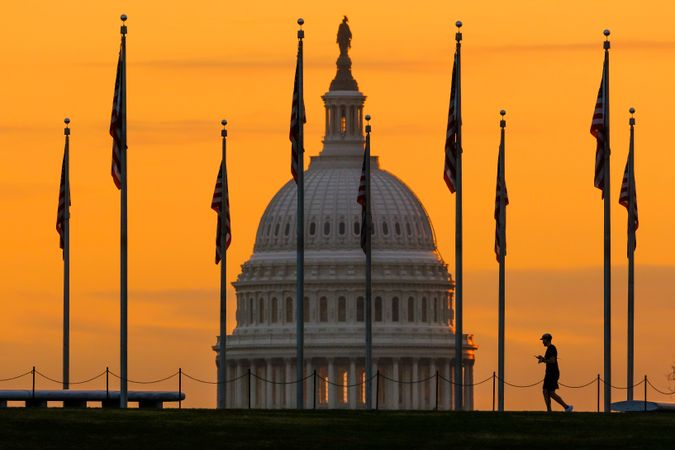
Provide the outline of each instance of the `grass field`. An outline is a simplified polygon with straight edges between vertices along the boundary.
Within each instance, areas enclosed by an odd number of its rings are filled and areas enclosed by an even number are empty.
[[[9,408],[0,411],[0,449],[48,449],[57,448],[80,449],[180,449],[319,448],[323,449],[390,448],[570,448],[575,450],[589,448],[662,448],[675,449],[675,414],[659,413],[616,414],[574,413],[542,413],[520,412],[499,414],[488,412],[463,413],[330,411],[321,412],[265,411],[167,410],[162,411],[89,409],[79,410]]]

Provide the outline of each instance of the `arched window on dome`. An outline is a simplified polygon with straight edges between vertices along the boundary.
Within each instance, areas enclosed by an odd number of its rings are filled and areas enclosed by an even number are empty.
[[[271,302],[271,323],[277,323],[278,317],[278,298],[274,297]]]
[[[400,236],[401,234],[401,228],[399,223],[397,221],[395,224],[395,232],[397,236]]]
[[[316,233],[316,223],[312,221],[310,224],[309,228],[309,232],[310,236],[314,236]]]
[[[360,222],[355,220],[353,228],[354,234],[355,235],[357,236],[360,235]]]
[[[408,322],[415,322],[415,307],[414,300],[413,296],[408,298],[407,313],[407,318]]]
[[[435,298],[433,300],[433,322],[435,323],[439,322],[438,315],[438,300],[439,299]]]
[[[291,297],[287,297],[285,303],[285,313],[286,323],[292,323],[293,321],[293,300]]]
[[[319,321],[322,322],[327,322],[328,320],[328,305],[327,298],[325,297],[321,297],[319,301]]]
[[[338,322],[346,322],[346,297],[342,296],[338,298]]]
[[[389,232],[389,230],[387,222],[383,222],[382,225],[383,235],[388,236]]]
[[[345,234],[346,230],[346,227],[344,221],[341,221],[339,224],[338,231],[341,236]]]
[[[324,224],[323,230],[323,234],[326,236],[330,235],[330,222],[327,220]]]
[[[357,298],[356,305],[356,321],[359,322],[363,322],[364,320],[364,298],[360,296]]]
[[[261,325],[262,324],[266,322],[265,317],[265,305],[264,300],[263,298],[259,298],[258,307],[259,305],[258,312],[258,321]]]
[[[423,296],[421,306],[422,307],[421,314],[421,321],[425,323],[428,321],[428,309],[427,298]]]
[[[303,322],[305,323],[310,322],[310,308],[309,299],[308,297],[304,297],[303,306]]]
[[[376,297],[375,300],[375,314],[374,312],[375,318],[375,322],[382,322],[383,314],[382,302],[382,298],[380,297]]]
[[[274,234],[275,237],[278,236],[280,227],[280,223],[278,223],[275,225]]]
[[[411,226],[409,222],[406,222],[406,228],[407,234],[408,236],[412,236],[412,231]]]
[[[290,222],[287,222],[284,229],[284,235],[287,236],[290,234]]]
[[[391,305],[392,309],[392,322],[399,322],[399,301],[398,297],[394,297],[393,296]]]

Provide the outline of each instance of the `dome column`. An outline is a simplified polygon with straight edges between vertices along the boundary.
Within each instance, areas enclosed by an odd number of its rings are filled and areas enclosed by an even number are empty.
[[[255,409],[257,406],[258,380],[256,376],[257,374],[257,368],[255,360],[250,360],[250,374],[251,372],[250,381],[250,390],[251,408]]]
[[[328,358],[328,370],[327,377],[328,387],[327,385],[328,393],[328,405],[330,409],[335,409],[337,404],[337,400],[336,395],[337,394],[336,387],[337,379],[335,367],[335,362],[334,358]]]
[[[443,409],[450,410],[450,406],[452,401],[451,397],[453,389],[453,385],[445,380],[442,385],[443,387]],[[450,369],[450,359],[446,359],[443,363],[443,375],[446,380],[452,380],[452,372]]]
[[[429,404],[429,409],[435,409],[437,396],[438,395],[436,387],[436,374],[437,368],[435,359],[431,359],[430,362],[429,376],[430,378],[428,382],[430,385],[429,392],[430,390]]]
[[[314,403],[314,399],[316,394],[316,388],[313,377],[313,370],[314,370],[311,358],[306,358],[307,362],[306,367],[306,380],[304,383],[306,387],[306,392],[312,395],[305,395],[305,407],[308,409],[312,409]]]
[[[292,384],[290,382],[292,378],[292,374],[291,359],[287,357],[284,361],[285,376],[284,380],[286,384],[285,385],[285,408],[290,409],[293,407],[292,400],[293,399],[292,394],[292,389],[295,385],[297,389],[298,383]]]
[[[242,375],[242,365],[241,360],[236,360],[236,366],[235,371],[237,380],[234,383],[235,392],[234,407],[237,408],[242,408],[242,395],[245,386],[243,382]]]
[[[473,410],[473,371],[474,361],[465,359],[463,362],[464,364],[464,409],[469,411]]]
[[[272,409],[274,404],[273,393],[274,384],[272,383],[275,381],[274,370],[272,359],[267,359],[266,362],[265,379],[268,380],[264,383],[265,385],[265,407],[268,409]]]
[[[390,382],[391,388],[392,409],[397,410],[399,409],[399,383]],[[402,380],[399,366],[399,358],[392,358],[392,378],[398,381]]]
[[[349,374],[348,381],[349,384],[353,385],[352,387],[348,388],[349,406],[350,409],[356,409],[357,405],[357,394],[361,386],[354,385],[357,383],[356,372],[356,362],[354,358],[350,358]]]
[[[412,409],[420,409],[420,402],[419,375],[419,360],[416,358],[412,358],[412,373],[411,378],[412,382]]]

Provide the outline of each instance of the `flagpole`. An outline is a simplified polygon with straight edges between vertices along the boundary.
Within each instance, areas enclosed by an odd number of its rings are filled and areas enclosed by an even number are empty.
[[[296,396],[296,406],[298,410],[304,408],[304,368],[304,119],[305,115],[304,108],[303,83],[303,45],[304,31],[301,27],[297,32],[298,44],[298,117],[298,140],[296,144],[297,190],[297,207],[296,230],[297,234],[296,277]],[[300,17],[297,22],[300,27],[304,24],[304,20]]]
[[[603,105],[604,109],[605,130],[604,143],[604,257],[604,382],[604,412],[610,412],[611,408],[611,297],[611,237],[610,194],[610,114],[609,101],[610,97],[609,86],[609,55],[610,43],[608,38],[610,31],[604,30],[605,40],[603,44],[605,59],[604,95],[606,100]]]
[[[628,165],[629,169],[628,186],[628,283],[628,305],[627,320],[628,324],[627,339],[627,401],[633,401],[634,359],[634,263],[635,241],[635,186],[634,163],[634,131],[635,119],[633,116],[635,109],[631,107],[629,111],[631,115],[629,120],[630,130],[629,158]]]
[[[463,360],[463,271],[462,262],[463,258],[462,237],[462,168],[461,163],[462,143],[461,102],[461,46],[462,34],[460,30],[462,25],[462,21],[457,21],[456,44],[457,63],[456,74],[456,110],[457,122],[456,155],[456,216],[455,239],[455,255],[456,259],[455,276],[455,388],[455,410],[462,410],[463,401],[462,397],[463,379],[462,372]]]
[[[502,118],[500,121],[501,135],[501,141],[499,159],[499,184],[500,188],[499,205],[499,231],[500,239],[499,246],[499,293],[498,346],[498,374],[499,378],[498,387],[498,411],[503,412],[504,408],[505,350],[505,267],[506,245],[506,195],[505,172],[505,132],[506,122],[504,118],[506,111],[501,109],[500,114]]]
[[[220,244],[221,265],[220,270],[220,293],[219,356],[217,376],[217,405],[218,409],[222,409],[226,408],[227,393],[227,365],[226,353],[227,313],[226,309],[227,305],[227,279],[226,274],[227,262],[227,241],[226,232],[228,225],[226,221],[227,202],[228,198],[226,160],[227,120],[222,120],[220,124],[224,127],[221,131],[222,142],[221,169],[221,191],[220,218],[219,222]]]
[[[365,343],[366,347],[365,351],[366,401],[366,409],[372,409],[372,302],[372,229],[371,231],[372,224],[370,178],[370,139],[371,127],[370,122],[371,116],[366,114],[365,118],[367,122],[365,129],[366,133],[365,154],[365,192],[366,214],[366,220],[363,226],[366,226],[366,265],[365,280],[366,284],[365,307]]]
[[[65,117],[64,121],[65,125],[64,132],[65,139],[64,188],[64,206],[63,229],[63,242],[64,244],[63,253],[64,266],[63,295],[63,387],[64,391],[69,389],[70,349],[70,335],[69,331],[70,319],[70,232],[69,222],[70,212],[69,167],[69,143],[70,129],[69,127],[70,119]]]
[[[120,281],[120,353],[120,408],[127,408],[128,398],[128,387],[127,354],[128,342],[127,338],[128,318],[127,304],[128,298],[128,280],[127,276],[128,262],[127,207],[127,150],[126,95],[126,40],[127,28],[125,24],[127,18],[126,14],[121,14],[121,49],[123,56],[123,63],[120,93],[121,97],[122,137],[122,143],[120,151],[121,183],[121,253],[120,262],[121,266]]]

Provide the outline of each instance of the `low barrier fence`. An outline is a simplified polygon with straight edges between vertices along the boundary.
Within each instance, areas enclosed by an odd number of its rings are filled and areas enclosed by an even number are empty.
[[[283,381],[270,380],[260,376],[248,369],[246,373],[223,382],[226,386],[246,378],[247,408],[252,410],[251,383],[254,379],[266,384],[281,385],[294,385],[311,381],[312,385],[312,409],[316,409],[318,381],[337,388],[344,389],[363,387],[368,380],[364,379],[355,383],[336,383],[321,375],[315,370],[310,374],[299,380]],[[382,374],[379,370],[370,379],[374,384],[374,409],[379,409],[380,390],[385,382],[407,385],[421,384],[433,382],[435,387],[434,391],[435,395],[433,410],[439,410],[439,403],[440,383],[447,383],[450,387],[458,384],[436,372],[428,377],[415,380],[397,380]],[[183,394],[183,382],[184,378],[200,384],[211,385],[222,384],[217,381],[211,381],[193,376],[179,368],[176,372],[162,378],[153,380],[140,380],[126,379],[129,384],[148,385],[162,383],[177,377],[178,393]],[[626,390],[630,387],[635,388],[643,386],[643,394],[644,410],[647,411],[648,395],[648,387],[660,394],[668,396],[675,395],[675,391],[664,391],[653,385],[645,374],[641,381],[631,386],[620,386],[610,385],[611,389]],[[37,376],[53,383],[63,385],[63,381],[52,378],[39,371],[34,365],[31,370],[9,378],[0,378],[0,383],[14,381],[31,375],[33,396],[35,395]],[[597,413],[601,410],[601,385],[608,384],[598,375],[586,383],[578,385],[569,385],[558,381],[559,385],[569,389],[581,389],[596,385]],[[120,376],[111,371],[107,366],[104,371],[90,378],[79,381],[70,381],[69,385],[84,385],[105,377],[105,390],[107,395],[110,391],[110,377],[121,380]],[[491,381],[492,385],[492,411],[495,411],[497,382],[501,379],[493,372],[490,376],[478,382],[470,383],[463,383],[462,386],[471,387],[482,385]],[[504,379],[504,384],[509,387],[522,389],[531,388],[542,384],[543,378],[533,383],[521,385],[508,382]],[[182,401],[178,401],[178,407],[182,409]]]

